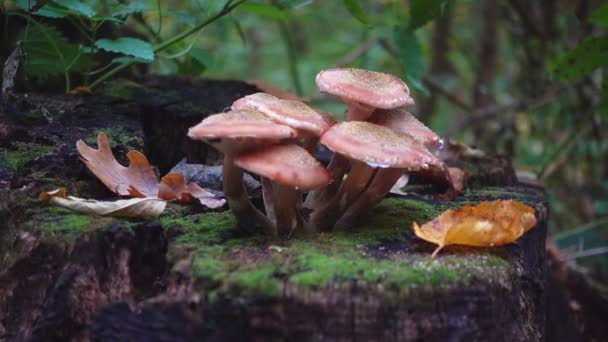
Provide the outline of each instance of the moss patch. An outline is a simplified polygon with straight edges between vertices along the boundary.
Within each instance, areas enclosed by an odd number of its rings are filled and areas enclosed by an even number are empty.
[[[21,171],[28,162],[34,159],[45,155],[52,150],[51,146],[32,143],[16,142],[14,145],[14,150],[10,150],[0,149],[0,163],[4,164],[5,166],[17,171]]]
[[[179,218],[165,218],[161,220],[166,228],[171,229],[178,227],[184,231],[172,248],[190,248],[194,253],[193,274],[205,288],[216,296],[223,293],[236,295],[279,296],[285,284],[292,284],[304,290],[316,290],[332,284],[352,280],[361,280],[375,284],[380,284],[396,293],[407,293],[410,288],[421,287],[431,288],[482,279],[489,281],[503,279],[513,271],[510,260],[483,250],[469,250],[464,253],[445,253],[436,259],[431,259],[428,245],[413,236],[410,228],[412,222],[426,222],[448,208],[460,204],[456,203],[434,203],[427,198],[388,198],[373,210],[366,225],[356,230],[348,232],[324,233],[306,240],[272,241],[262,237],[244,238],[235,237],[235,220],[229,212],[192,215]],[[395,247],[379,256],[369,251],[375,248],[382,248],[387,242]]]
[[[60,238],[69,241],[73,240],[83,233],[91,231],[115,224],[125,227],[131,227],[135,222],[108,217],[81,214],[65,208],[49,206],[30,211],[30,219],[23,224],[27,230],[39,232],[45,237],[54,238]]]
[[[91,145],[97,143],[97,137],[99,133],[105,133],[110,139],[112,146],[120,145],[124,145],[128,143],[135,138],[126,131],[124,127],[118,126],[107,126],[109,127],[96,128],[93,132],[91,136],[85,140],[87,144]]]

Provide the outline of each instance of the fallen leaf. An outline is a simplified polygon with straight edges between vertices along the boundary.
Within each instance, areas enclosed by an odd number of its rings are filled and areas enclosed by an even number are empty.
[[[181,202],[190,202],[193,198],[199,200],[200,203],[205,206],[213,209],[221,207],[225,204],[225,200],[218,198],[212,193],[202,188],[197,184],[192,182],[188,184],[185,183],[185,179],[183,175],[179,173],[169,173],[162,178],[159,187],[158,197],[168,200],[177,200]]]
[[[173,201],[188,202],[195,198],[202,204],[213,209],[220,207],[225,204],[225,200],[219,198],[214,194],[202,188],[198,184],[191,182],[186,185],[184,175],[177,173],[170,173],[158,181],[146,157],[142,153],[135,151],[128,152],[129,166],[125,167],[117,162],[112,153],[109,138],[105,133],[99,133],[97,138],[98,144],[98,149],[91,148],[82,140],[77,141],[77,148],[85,165],[112,191],[122,196],[159,199],[167,201]]]
[[[76,145],[82,160],[89,169],[112,191],[122,196],[143,197],[157,197],[158,191],[158,181],[146,157],[142,153],[135,151],[128,152],[127,156],[129,160],[129,167],[125,167],[118,163],[112,154],[110,142],[108,136],[104,133],[99,133],[97,139],[98,145],[98,149],[90,148],[83,140],[79,140]]]
[[[162,213],[166,206],[167,202],[157,198],[135,198],[113,201],[99,201],[81,198],[67,195],[65,188],[61,188],[48,192],[44,192],[40,194],[40,199],[49,201],[51,204],[67,208],[81,213],[98,215],[103,216],[116,216],[125,217],[148,218],[158,217]]]
[[[432,256],[433,258],[444,246],[455,244],[462,245],[488,247],[505,245],[514,241],[536,225],[535,209],[514,200],[498,200],[491,202],[483,202],[476,206],[467,205],[460,208],[446,211],[436,218],[420,226],[414,222],[413,226],[415,234],[420,238],[438,245]]]

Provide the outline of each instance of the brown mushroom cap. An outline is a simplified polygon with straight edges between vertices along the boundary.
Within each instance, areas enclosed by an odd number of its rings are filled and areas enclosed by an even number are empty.
[[[375,111],[369,118],[369,122],[385,127],[389,128],[396,132],[408,134],[425,145],[428,146],[433,146],[440,142],[440,137],[411,114],[407,111],[401,108],[386,110],[380,109]]]
[[[239,110],[226,113],[221,113],[212,115],[206,118],[200,123],[189,129],[188,136],[193,139],[198,140],[204,140],[208,142],[224,153],[235,153],[248,148],[252,148],[267,143],[272,143],[283,140],[297,137],[297,132],[292,128],[288,126],[277,124],[260,112],[251,110]]]
[[[390,167],[414,170],[427,168],[431,165],[438,165],[442,163],[418,141],[409,135],[395,132],[388,128],[361,121],[351,121],[335,124],[321,138],[320,142],[333,151],[354,159],[362,161],[373,167],[386,168]]]
[[[233,109],[254,109],[259,111],[266,115],[279,124],[287,125],[296,129],[310,132],[317,136],[321,136],[330,126],[327,120],[322,115],[305,104],[299,101],[283,100],[277,98],[269,94],[263,93],[258,93],[246,96],[234,102],[232,106]]]
[[[375,108],[390,109],[414,104],[413,100],[410,96],[410,92],[407,86],[402,80],[395,76],[389,74],[360,69],[348,68],[337,68],[321,71],[316,77],[316,82],[321,91],[340,97],[346,101],[354,101]]]
[[[261,175],[277,182],[304,191],[322,187],[328,184],[331,180],[331,176],[327,170],[312,156],[303,148],[293,144],[287,145],[275,145],[266,147],[256,151],[241,154],[235,157],[234,161],[236,165],[251,172]]]

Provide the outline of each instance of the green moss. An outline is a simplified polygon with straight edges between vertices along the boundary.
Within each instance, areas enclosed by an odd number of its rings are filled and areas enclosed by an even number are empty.
[[[6,166],[17,171],[22,171],[24,166],[30,161],[38,157],[46,155],[52,148],[51,146],[31,143],[17,142],[13,145],[16,149],[11,151],[2,149],[0,149],[0,162]]]
[[[24,224],[28,229],[40,232],[45,236],[52,236],[56,237],[60,236],[68,240],[75,238],[83,233],[108,226],[119,221],[118,219],[82,214],[64,208],[50,206],[30,212],[30,219]],[[129,226],[133,223],[125,221],[120,225]]]
[[[172,215],[164,216],[160,219],[161,223],[164,228],[169,230],[174,229],[178,229],[183,232],[179,237],[177,242],[183,244],[188,244],[197,246],[213,244],[217,244],[225,240],[225,236],[234,231],[236,226],[236,220],[230,211],[223,212],[215,212],[203,214],[196,214],[183,217],[176,217]]]
[[[126,144],[135,138],[128,133],[123,127],[119,126],[107,126],[109,127],[96,128],[93,132],[92,136],[85,140],[87,144],[96,144],[98,134],[104,132],[110,139],[111,143],[113,146]]]
[[[223,293],[263,295],[270,296],[279,295],[285,282],[310,290],[318,289],[330,284],[353,280],[362,280],[374,284],[380,284],[396,293],[407,294],[408,289],[416,287],[427,287],[448,286],[457,282],[467,283],[475,279],[490,281],[504,277],[512,271],[510,261],[486,252],[469,250],[455,255],[445,254],[436,259],[430,259],[430,252],[415,252],[417,246],[425,243],[414,237],[411,231],[411,222],[426,222],[454,204],[450,203],[436,205],[426,199],[407,199],[395,198],[386,200],[373,210],[366,225],[356,230],[347,232],[324,233],[305,240],[292,240],[279,243],[261,238],[231,238],[228,234],[235,225],[234,218],[228,213],[201,214],[184,218],[168,219],[166,224],[180,225],[185,231],[185,235],[179,238],[180,242],[195,245],[193,275],[204,282],[210,292],[219,295]],[[395,249],[391,252],[381,252],[386,244]]]
[[[135,96],[137,91],[143,87],[135,82],[120,79],[110,82],[103,90],[104,95],[118,98],[128,100],[133,99]]]

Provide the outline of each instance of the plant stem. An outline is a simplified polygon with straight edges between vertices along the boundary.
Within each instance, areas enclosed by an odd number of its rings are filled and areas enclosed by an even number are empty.
[[[285,44],[287,51],[287,57],[289,70],[295,90],[297,95],[302,95],[302,88],[298,70],[297,65],[297,55],[295,50],[294,43],[291,37],[289,29],[286,23],[280,20],[279,24],[280,32]]]
[[[170,46],[180,41],[202,29],[218,19],[226,15],[241,4],[248,0],[239,0],[235,2],[228,1],[221,11],[198,25],[171,38],[155,47],[154,52],[156,53],[164,50]],[[113,76],[135,63],[133,62],[128,62],[117,66],[109,71],[93,82],[91,83],[90,88],[92,89]]]

